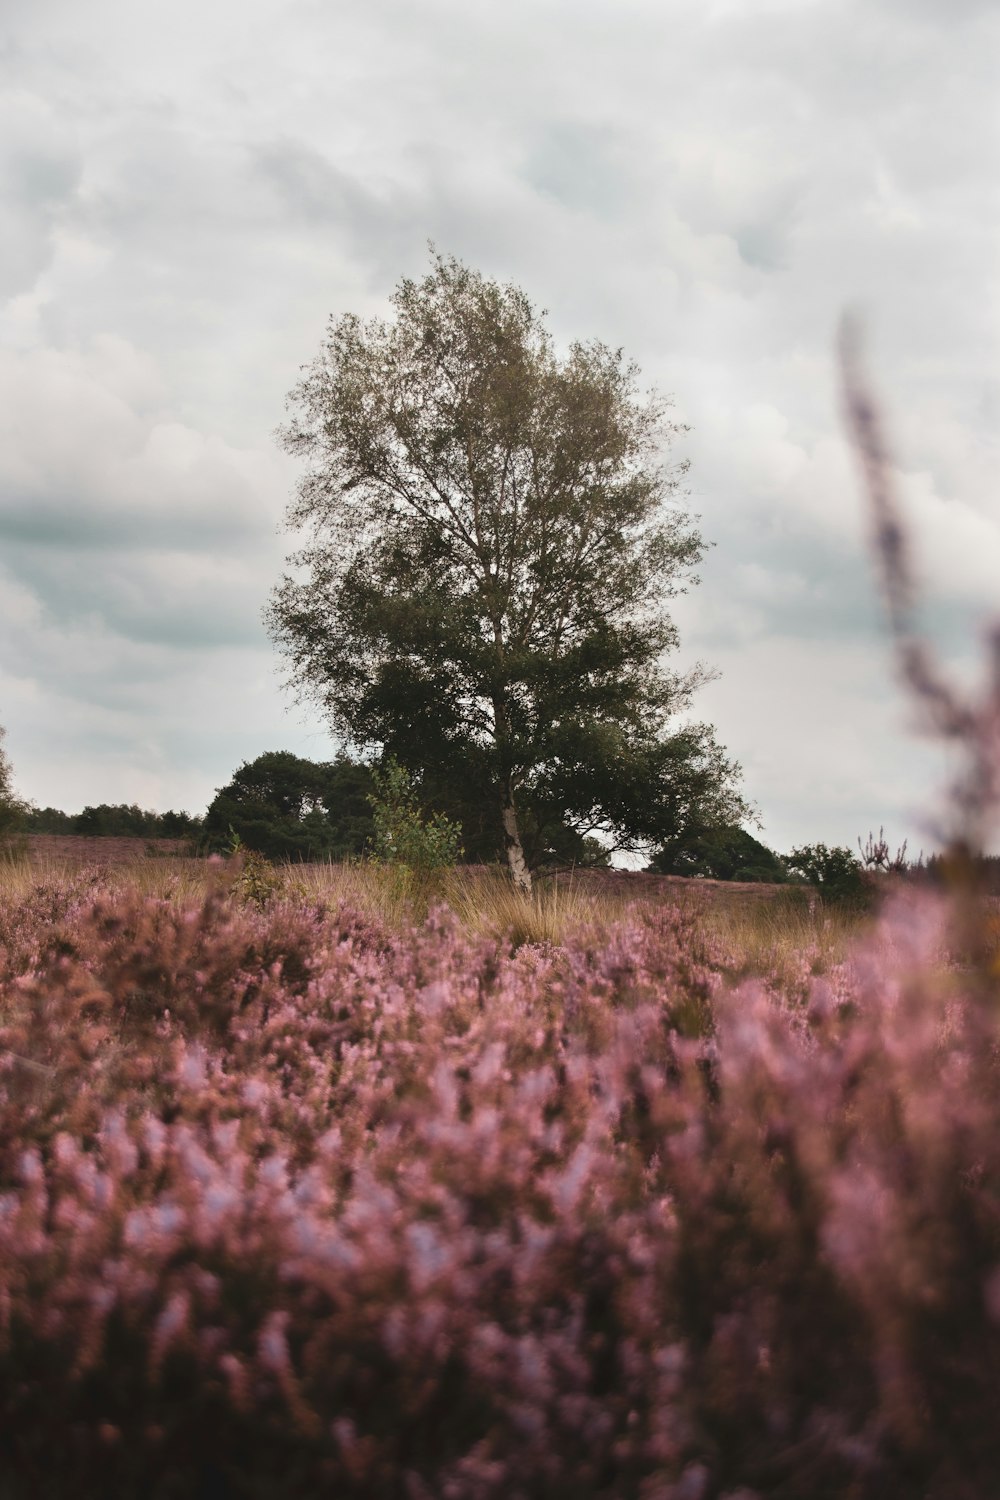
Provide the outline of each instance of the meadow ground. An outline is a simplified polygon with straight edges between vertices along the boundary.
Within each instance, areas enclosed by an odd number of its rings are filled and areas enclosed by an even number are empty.
[[[494,936],[509,932],[515,941],[558,942],[573,927],[623,918],[640,904],[665,903],[699,914],[705,935],[721,939],[732,952],[727,967],[731,973],[768,973],[782,954],[793,960],[806,948],[815,949],[819,967],[841,956],[865,922],[856,914],[824,906],[810,891],[786,886],[683,878],[625,871],[576,871],[538,882],[534,899],[526,902],[513,890],[503,871],[464,868],[416,889],[399,873],[369,865],[305,865],[275,867],[280,889],[332,903],[345,902],[396,929],[424,916],[435,901],[446,903],[468,930]],[[37,883],[61,883],[84,871],[113,888],[172,898],[201,894],[213,868],[206,859],[191,858],[184,840],[32,835],[26,839],[26,858],[0,862],[0,892],[15,896]]]
[[[993,1415],[1000,1364],[1000,1100],[996,910],[972,898],[886,888],[884,909],[865,917],[828,910],[802,892],[620,875],[560,877],[525,902],[491,871],[463,871],[417,887],[402,872],[360,866],[271,869],[248,858],[214,864],[171,857],[74,859],[36,844],[31,857],[0,869],[0,1492],[13,1496],[367,1496],[419,1500],[723,1500],[900,1497],[904,1500],[986,1500],[996,1494],[1000,1441]]]

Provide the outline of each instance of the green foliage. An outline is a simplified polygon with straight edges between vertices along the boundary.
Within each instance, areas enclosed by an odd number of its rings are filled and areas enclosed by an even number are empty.
[[[199,834],[202,824],[201,818],[182,811],[169,810],[163,813],[142,809],[135,804],[100,804],[85,806],[80,813],[70,814],[57,808],[29,809],[22,821],[26,831],[46,834],[158,838],[192,838]]]
[[[0,728],[0,836],[5,836],[17,825],[20,808],[12,786],[12,772],[8,758],[2,744],[5,731]]]
[[[781,858],[739,826],[729,825],[689,830],[663,847],[652,860],[649,869],[657,873],[690,876],[700,876],[722,880],[773,882],[780,883],[788,877]]]
[[[7,858],[23,856],[25,846],[23,836],[29,805],[15,793],[13,786],[13,774],[9,759],[3,746],[6,731],[0,726],[0,849]]]
[[[282,888],[282,880],[280,874],[266,857],[254,850],[246,850],[236,843],[233,850],[237,871],[233,886],[234,893],[245,903],[263,910]]]
[[[267,619],[299,693],[318,702],[338,735],[404,765],[462,827],[478,858],[506,853],[514,873],[520,850],[529,869],[575,861],[589,837],[621,850],[660,846],[692,823],[740,821],[750,811],[736,791],[739,768],[723,754],[707,724],[671,732],[671,717],[686,709],[704,673],[672,674],[661,663],[678,639],[664,603],[683,589],[702,553],[703,541],[677,502],[684,466],[664,470],[660,454],[679,427],[667,419],[669,403],[639,394],[636,367],[600,342],[574,343],[560,360],[543,320],[520,289],[488,280],[454,260],[435,255],[430,274],[419,283],[404,278],[393,297],[395,321],[365,323],[351,314],[331,325],[322,350],[289,400],[296,415],[281,435],[286,449],[308,462],[288,519],[310,536],[274,595]]]
[[[498,823],[496,789],[488,783],[444,775],[420,767],[419,776],[422,800],[442,812],[453,822],[461,826],[464,862],[481,865],[492,865],[504,861],[505,851],[502,830]],[[610,862],[608,848],[601,841],[569,825],[556,802],[546,803],[540,798],[526,803],[522,798],[518,805],[519,831],[528,862],[532,869],[607,868]]]
[[[74,832],[74,816],[61,809],[50,807],[43,808],[30,808],[25,815],[23,825],[27,832],[49,834],[68,834]]]
[[[372,808],[374,829],[373,852],[376,859],[384,863],[404,866],[420,875],[454,866],[463,854],[461,827],[439,812],[426,817],[421,810],[409,773],[396,761],[390,757],[383,766],[372,770],[374,790],[369,799]]]
[[[783,863],[789,872],[818,887],[824,898],[841,905],[865,905],[869,900],[872,888],[871,882],[865,879],[863,867],[848,847],[838,846],[830,848],[822,843],[794,848],[789,855],[783,857]]]
[[[268,752],[239,767],[229,784],[218,791],[204,819],[204,845],[210,852],[230,852],[234,833],[243,845],[273,860],[340,861],[362,855],[375,831],[367,798],[373,785],[369,768],[342,756],[331,763],[315,763],[288,752]]]

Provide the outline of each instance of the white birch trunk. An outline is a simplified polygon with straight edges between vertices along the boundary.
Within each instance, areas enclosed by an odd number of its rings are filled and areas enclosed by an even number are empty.
[[[532,888],[531,875],[526,863],[520,838],[512,789],[508,786],[504,789],[503,814],[503,823],[508,863],[515,888],[530,896]]]

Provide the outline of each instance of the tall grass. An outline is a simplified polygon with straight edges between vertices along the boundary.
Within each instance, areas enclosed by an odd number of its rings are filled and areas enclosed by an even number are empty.
[[[469,933],[509,939],[514,946],[560,944],[583,924],[608,922],[627,913],[630,903],[623,893],[590,891],[569,877],[554,880],[537,879],[532,893],[527,895],[514,887],[507,872],[500,867],[456,867],[418,877],[404,868],[360,862],[345,866],[307,866],[284,871],[289,888],[329,902],[346,901],[398,931],[424,919],[436,906],[446,907]]]
[[[217,867],[202,859],[179,859],[139,858],[127,861],[84,863],[80,861],[54,858],[34,859],[25,851],[14,851],[0,857],[0,902],[17,901],[39,886],[61,887],[84,882],[96,886],[158,898],[183,899],[203,893],[210,882],[217,877]]]
[[[783,963],[797,970],[802,952],[811,952],[816,973],[841,960],[853,938],[863,933],[871,919],[808,896],[804,890],[777,887],[749,892],[693,882],[662,881],[658,895],[634,895],[626,884],[616,886],[612,877],[593,884],[569,874],[553,879],[538,879],[530,896],[516,890],[502,867],[454,868],[418,880],[407,869],[362,861],[343,864],[284,864],[270,868],[265,904],[287,901],[350,907],[389,932],[400,933],[424,922],[435,907],[445,907],[470,934],[507,940],[513,948],[562,946],[586,928],[605,929],[650,906],[677,906],[698,913],[706,961],[719,963],[729,977],[771,973]],[[89,867],[66,861],[31,862],[23,858],[0,861],[0,902],[20,901],[36,888],[90,888],[183,902],[217,887],[240,894],[241,857],[227,861],[138,859],[124,863]]]
[[[876,916],[815,899],[810,904],[796,892],[792,897],[778,889],[771,901],[709,902],[704,904],[699,929],[704,939],[707,962],[713,953],[727,979],[769,975],[778,977],[783,986],[789,984],[806,969],[809,974],[820,975],[846,960],[853,948],[872,929]]]

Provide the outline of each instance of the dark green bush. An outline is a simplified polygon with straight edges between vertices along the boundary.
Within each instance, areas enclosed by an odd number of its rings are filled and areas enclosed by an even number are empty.
[[[741,827],[731,825],[692,829],[659,851],[648,868],[654,873],[705,877],[723,880],[756,880],[768,882],[782,882],[788,877],[780,858]]]
[[[368,799],[373,787],[370,769],[343,756],[330,763],[315,763],[288,752],[268,752],[240,766],[229,784],[218,791],[204,819],[203,845],[208,853],[228,850],[234,832],[246,848],[273,860],[311,861],[342,860],[362,855],[375,835]]]
[[[786,869],[793,876],[798,876],[818,889],[825,900],[837,905],[863,908],[870,905],[875,891],[875,882],[848,848],[841,846],[829,847],[822,843],[797,847],[782,859]]]

